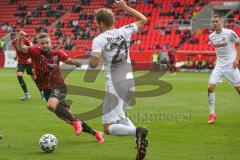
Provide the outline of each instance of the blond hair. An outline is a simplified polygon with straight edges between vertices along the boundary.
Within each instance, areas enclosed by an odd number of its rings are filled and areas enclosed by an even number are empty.
[[[100,23],[102,22],[106,27],[110,27],[113,26],[114,22],[114,15],[112,11],[112,10],[106,8],[103,8],[95,10],[94,16],[97,22]]]
[[[38,37],[39,40],[46,38],[50,38],[48,34],[46,33],[40,33]]]

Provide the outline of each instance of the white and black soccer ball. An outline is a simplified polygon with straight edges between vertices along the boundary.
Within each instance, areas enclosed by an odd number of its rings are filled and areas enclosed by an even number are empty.
[[[41,150],[47,153],[49,153],[55,151],[57,146],[58,142],[57,138],[53,135],[51,134],[45,134],[40,138],[39,143]]]

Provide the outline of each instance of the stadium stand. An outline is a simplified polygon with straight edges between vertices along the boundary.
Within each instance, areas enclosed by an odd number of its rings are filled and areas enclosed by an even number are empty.
[[[59,49],[63,49],[67,51],[73,51],[72,55],[79,54],[76,52],[80,52],[86,56],[91,49],[91,40],[96,36],[97,32],[96,27],[93,22],[93,16],[94,10],[103,7],[111,7],[116,14],[116,21],[115,26],[119,27],[134,21],[134,19],[123,13],[118,11],[111,5],[112,1],[110,0],[105,1],[93,0],[39,0],[37,3],[33,0],[25,0],[23,4],[20,0],[0,0],[0,25],[1,23],[0,37],[3,37],[9,33],[11,34],[17,28],[21,28],[28,33],[34,43],[36,43],[37,34],[42,31],[48,32],[51,36],[53,47]],[[214,50],[213,46],[207,45],[209,30],[207,29],[198,29],[194,34],[191,30],[191,19],[208,3],[216,2],[220,4],[224,0],[206,0],[202,1],[196,0],[167,0],[135,0],[137,1],[129,0],[129,3],[135,8],[146,15],[148,17],[149,21],[148,25],[143,28],[141,32],[133,36],[131,44],[132,58],[136,61],[144,61],[151,62],[153,52],[159,51],[168,51],[171,46],[175,46],[179,52],[177,53],[178,59],[182,59],[186,60],[187,57],[182,54],[184,51],[193,52],[196,57],[195,51],[211,52]],[[236,10],[227,18],[232,19],[232,26],[227,26],[236,30],[236,34],[240,34],[239,25],[235,25],[235,21],[240,19],[239,10]],[[140,56],[139,51],[144,54]],[[12,34],[11,38],[14,38],[14,34]]]
[[[156,49],[157,45],[163,46],[163,42],[176,46],[178,45],[180,35],[175,34],[174,32],[178,26],[176,25],[172,28],[168,28],[168,24],[173,24],[175,19],[191,18],[192,10],[188,8],[193,8],[194,4],[194,0],[180,1],[167,1],[159,0],[154,3],[144,4],[144,2],[133,4],[131,5],[138,9],[149,17],[149,25],[143,29],[143,32],[134,36],[133,41],[138,40],[138,43],[133,43],[132,50],[137,51],[147,51]],[[55,34],[54,22],[59,21],[57,16],[53,15],[49,15],[46,8],[49,6],[50,10],[57,10],[59,3],[48,3],[44,0],[38,1],[38,3],[30,0],[24,1],[26,6],[23,16],[13,16],[20,11],[18,9],[21,3],[9,4],[9,0],[3,0],[1,3],[1,23],[7,22],[11,29],[1,30],[0,34],[2,38],[7,31],[12,30],[11,27],[22,28],[33,38],[37,33],[37,28],[47,28],[53,40],[53,45],[57,44],[60,37],[56,37]],[[102,7],[107,6],[107,1],[102,1],[92,0],[89,5],[75,5],[77,0],[63,0],[61,1],[63,8],[59,12],[63,15],[60,19],[65,25],[59,29],[65,35],[74,39],[73,42],[76,46],[75,50],[81,48],[89,50],[91,47],[91,39],[93,38],[96,31],[92,23],[93,21],[93,13],[95,9]],[[118,27],[133,21],[133,18],[126,16],[122,13],[119,13],[116,17],[117,20],[116,27]],[[161,34],[161,31],[157,30],[158,28],[163,30],[163,31],[168,29],[172,31],[171,33]],[[33,17],[30,24],[26,22],[31,16]],[[60,46],[60,48],[64,48],[64,44]],[[75,20],[75,26],[72,24]],[[48,21],[45,25],[44,21]],[[81,35],[82,31],[85,35]],[[39,12],[39,16],[36,12]]]

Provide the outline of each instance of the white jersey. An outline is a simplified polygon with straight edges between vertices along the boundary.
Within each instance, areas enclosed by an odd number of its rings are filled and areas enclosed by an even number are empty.
[[[233,31],[232,30],[223,28],[221,33],[219,34],[218,34],[215,32],[211,33],[209,36],[209,44],[213,44],[215,48],[217,59],[216,66],[230,67],[231,65],[231,68],[233,64],[232,64],[236,57],[236,49],[234,43],[238,42],[239,40],[239,39],[236,33]]]
[[[94,52],[101,53],[101,55],[103,59],[106,80],[107,84],[116,83],[120,82],[127,79],[127,76],[132,79],[132,72],[131,63],[129,55],[130,43],[131,35],[137,32],[138,28],[136,24],[132,23],[132,24],[127,25],[117,29],[108,30],[102,33],[95,38],[94,38],[92,46],[92,53]]]

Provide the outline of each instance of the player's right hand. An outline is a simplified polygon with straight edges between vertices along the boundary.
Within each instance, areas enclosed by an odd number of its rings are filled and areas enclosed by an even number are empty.
[[[22,38],[20,39],[24,38],[27,34],[26,32],[22,31],[21,30],[18,34],[18,38]]]
[[[114,5],[118,8],[122,10],[124,10],[127,6],[126,2],[123,0],[115,0],[114,3]]]
[[[239,63],[239,59],[236,58],[233,63],[233,68],[236,69],[238,67]]]

